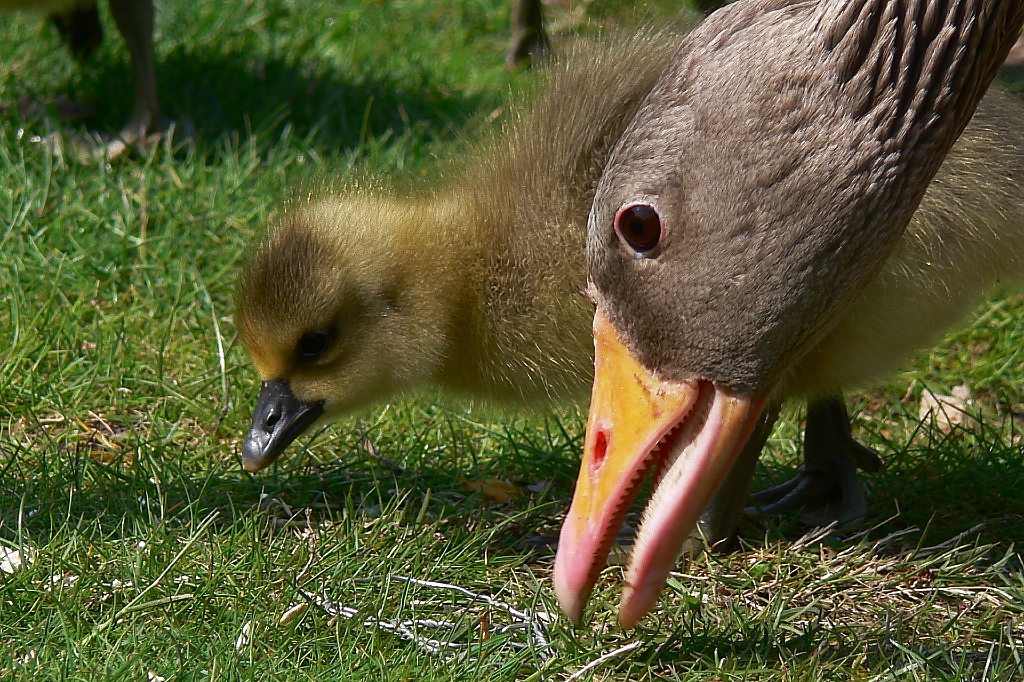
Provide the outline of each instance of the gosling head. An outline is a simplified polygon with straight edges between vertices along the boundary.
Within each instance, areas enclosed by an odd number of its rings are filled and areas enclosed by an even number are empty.
[[[418,213],[390,200],[359,195],[349,198],[327,197],[285,212],[256,245],[242,271],[237,285],[235,322],[262,380],[260,395],[242,451],[244,469],[255,472],[273,462],[292,441],[316,422],[335,419],[428,379],[441,354],[443,344],[442,313],[428,291],[431,275],[422,271],[432,260],[400,233]]]

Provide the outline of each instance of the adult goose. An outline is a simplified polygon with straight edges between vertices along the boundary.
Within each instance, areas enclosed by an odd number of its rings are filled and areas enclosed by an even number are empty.
[[[1018,277],[1024,264],[1024,227],[1019,196],[1020,156],[1003,152],[1006,134],[991,128],[963,145],[968,159],[994,151],[1004,164],[991,194],[970,196],[973,179],[949,175],[936,200],[922,199],[947,153],[963,130],[1024,22],[1022,0],[742,0],[715,13],[687,37],[614,148],[597,189],[588,227],[589,295],[595,304],[595,375],[584,455],[574,499],[561,533],[553,580],[560,604],[572,621],[580,622],[587,599],[640,480],[652,470],[657,478],[630,557],[619,614],[620,624],[632,627],[652,607],[686,539],[714,493],[741,500],[776,405],[787,397],[828,395],[879,376],[953,322],[997,281]],[[972,174],[970,161],[957,170]]]
[[[670,58],[676,37],[634,36],[597,50],[582,47],[554,68],[532,106],[516,103],[500,133],[470,148],[459,170],[440,170],[441,185],[402,193],[374,186],[318,195],[288,205],[253,249],[237,285],[237,323],[264,382],[242,451],[243,467],[255,472],[276,459],[294,439],[315,424],[369,407],[372,403],[433,385],[455,395],[511,405],[541,405],[586,397],[594,347],[588,333],[592,311],[576,292],[585,285],[584,221],[607,150]],[[990,94],[930,188],[914,221],[927,229],[967,235],[975,224],[1005,236],[1020,223],[1024,197],[1004,169],[1021,167],[1024,119],[1004,94]],[[837,392],[813,397],[808,407],[804,470],[790,483],[754,496],[759,508],[773,514],[802,508],[841,522],[863,516],[868,511],[854,468],[877,468],[878,458],[851,437],[844,403]],[[701,536],[713,542],[729,536],[747,498],[740,494],[710,507],[701,525]],[[388,290],[403,302],[391,315],[366,315],[369,298],[383,301]],[[759,433],[766,439],[772,422],[767,417]],[[326,363],[342,344],[348,351]]]

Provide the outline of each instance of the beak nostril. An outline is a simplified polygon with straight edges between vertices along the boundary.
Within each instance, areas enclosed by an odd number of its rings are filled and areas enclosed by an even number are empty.
[[[264,419],[264,428],[269,431],[273,429],[276,424],[280,421],[281,413],[278,409],[270,409],[267,413]]]
[[[594,442],[590,464],[590,470],[591,476],[596,476],[601,468],[607,453],[608,443],[606,432],[602,429],[598,429],[594,437]]]

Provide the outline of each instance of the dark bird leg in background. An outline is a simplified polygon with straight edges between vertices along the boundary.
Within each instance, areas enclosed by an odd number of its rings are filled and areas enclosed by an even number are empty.
[[[67,44],[75,60],[80,62],[92,55],[102,43],[104,35],[96,2],[86,5],[76,5],[65,10],[55,12],[49,15],[49,19],[56,28],[61,37]]]
[[[114,21],[128,48],[134,73],[132,90],[133,108],[128,121],[116,135],[91,133],[85,136],[71,136],[65,140],[57,134],[46,137],[46,143],[58,153],[66,144],[72,154],[84,163],[116,159],[131,147],[152,142],[159,137],[166,124],[161,115],[157,93],[153,46],[154,9],[152,0],[109,0],[109,5]],[[71,8],[51,13],[49,18],[65,41],[76,60],[81,61],[90,56],[102,42],[103,32],[96,3],[88,4],[69,3]],[[109,93],[113,98],[125,93]]]
[[[511,23],[511,40],[506,59],[508,66],[514,68],[527,68],[545,61],[550,56],[551,50],[550,40],[543,26],[543,13],[541,0],[514,0]]]
[[[511,68],[527,68],[542,63],[550,58],[552,52],[551,41],[544,27],[542,0],[513,0],[510,43],[506,56],[507,65]],[[729,3],[729,0],[693,0],[692,5],[705,16]]]
[[[116,158],[128,148],[143,141],[157,130],[161,123],[160,108],[157,95],[152,36],[153,32],[153,0],[110,0],[110,9],[116,24],[128,47],[134,71],[134,102],[131,117],[116,138],[97,151],[107,158]]]
[[[856,441],[852,435],[849,416],[842,396],[837,394],[809,401],[804,440],[804,465],[795,477],[784,483],[752,495],[750,513],[776,515],[803,509],[808,520],[827,523],[833,521],[845,523],[865,518],[868,508],[857,474],[858,468],[868,472],[880,471],[885,467],[877,453]]]

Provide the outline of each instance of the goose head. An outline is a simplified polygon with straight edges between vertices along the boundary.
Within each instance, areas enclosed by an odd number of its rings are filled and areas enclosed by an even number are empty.
[[[656,482],[636,537],[619,612],[621,625],[632,626],[652,607],[698,517],[725,478],[768,401],[786,396],[790,371],[828,333],[888,258],[949,148],[965,126],[1024,21],[1021,1],[949,0],[741,0],[713,14],[686,39],[613,150],[596,192],[588,228],[589,293],[595,304],[595,378],[582,465],[572,505],[561,533],[553,578],[560,606],[577,623],[640,480],[653,470]]]

